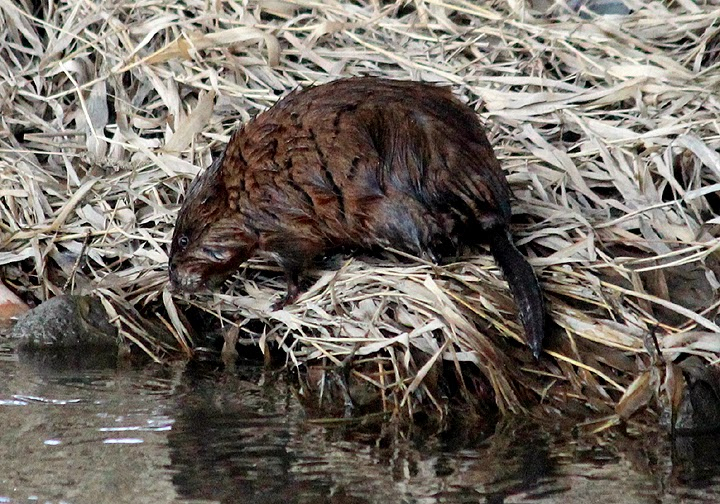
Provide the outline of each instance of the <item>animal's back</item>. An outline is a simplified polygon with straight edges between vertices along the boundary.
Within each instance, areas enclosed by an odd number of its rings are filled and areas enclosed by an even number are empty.
[[[441,252],[461,241],[472,242],[481,240],[484,229],[507,223],[510,215],[509,188],[482,128],[472,111],[452,96],[448,89],[419,83],[356,77],[293,93],[249,123],[233,137],[224,156],[224,177],[238,206],[257,228],[261,238],[260,248],[282,255],[287,248],[297,252],[296,242],[309,253],[330,247],[388,245],[418,254]]]

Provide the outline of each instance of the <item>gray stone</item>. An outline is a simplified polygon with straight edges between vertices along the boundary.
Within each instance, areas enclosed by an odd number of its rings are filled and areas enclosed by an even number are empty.
[[[12,329],[9,337],[18,339],[18,350],[25,352],[43,351],[48,349],[59,350],[80,350],[88,348],[97,349],[117,350],[118,346],[117,329],[109,323],[106,311],[98,299],[88,296],[65,295],[52,298],[23,315]]]

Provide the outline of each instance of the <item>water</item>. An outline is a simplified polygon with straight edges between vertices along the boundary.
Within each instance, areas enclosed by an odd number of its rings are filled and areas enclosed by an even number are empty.
[[[664,435],[574,436],[568,426],[540,427],[516,419],[488,430],[462,429],[443,434],[397,431],[387,424],[331,425],[308,420],[293,396],[290,387],[255,368],[242,368],[238,373],[186,372],[180,365],[163,369],[153,366],[141,369],[69,370],[43,364],[19,362],[10,352],[0,352],[0,481],[0,502],[65,503],[351,503],[550,503],[597,502],[609,503],[720,502],[720,444],[715,436],[685,439],[673,449]]]

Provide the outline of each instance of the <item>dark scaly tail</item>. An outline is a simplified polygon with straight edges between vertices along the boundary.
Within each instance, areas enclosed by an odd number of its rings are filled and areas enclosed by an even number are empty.
[[[525,331],[527,341],[536,359],[540,357],[545,330],[545,313],[543,299],[539,284],[536,275],[527,260],[516,248],[507,229],[497,227],[491,235],[489,243],[491,251],[502,271],[518,308],[519,316]]]

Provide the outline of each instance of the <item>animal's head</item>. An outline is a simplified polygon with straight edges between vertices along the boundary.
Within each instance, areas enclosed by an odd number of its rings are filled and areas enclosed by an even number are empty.
[[[193,292],[205,286],[213,287],[221,282],[236,270],[240,265],[252,255],[256,248],[257,239],[252,231],[247,227],[241,214],[229,208],[227,191],[221,173],[223,157],[219,157],[210,168],[196,178],[191,184],[177,218],[169,255],[169,275],[171,284],[174,289]]]

